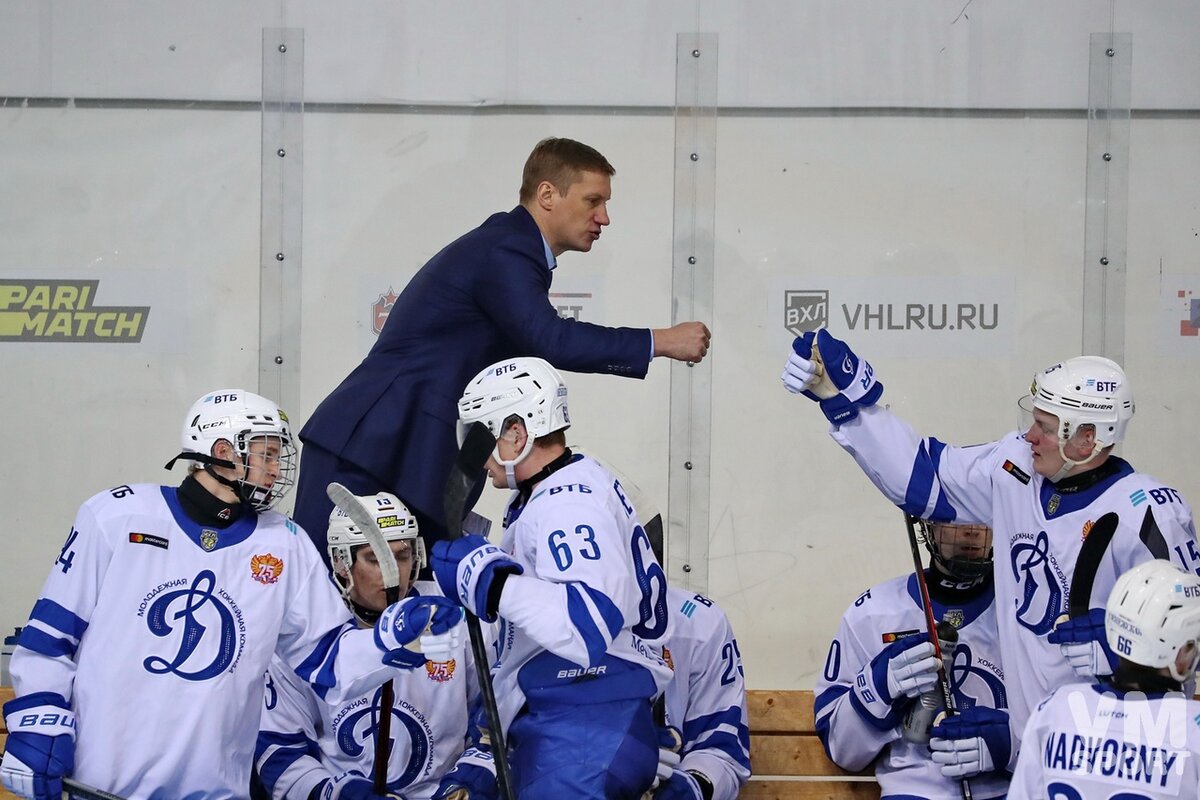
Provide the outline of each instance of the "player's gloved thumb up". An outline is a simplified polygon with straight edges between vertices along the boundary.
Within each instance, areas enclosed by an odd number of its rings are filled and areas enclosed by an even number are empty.
[[[16,795],[37,800],[61,800],[63,790],[62,778],[74,770],[75,716],[64,697],[51,692],[39,692],[17,698],[4,705],[5,720],[9,734],[0,772],[4,787]]]
[[[1002,710],[978,706],[974,706],[952,717],[943,717],[931,730],[930,746],[933,761],[941,766],[941,773],[948,778],[969,778],[985,772],[1006,769],[1011,753],[1011,743],[1008,713]]]
[[[852,706],[865,721],[882,731],[893,728],[899,723],[906,699],[913,698],[935,687],[941,662],[935,655],[933,643],[921,636],[911,635],[889,644],[858,672],[850,695]]]
[[[316,786],[309,797],[318,800],[404,800],[402,795],[390,792],[382,795],[374,793],[373,782],[365,777],[362,773],[352,770],[323,781]]]
[[[433,543],[431,563],[437,582],[446,596],[459,598],[463,605],[483,621],[492,622],[496,620],[502,576],[523,573],[523,568],[506,553],[478,534],[469,534],[450,541],[443,540]]]
[[[486,748],[471,747],[466,750],[458,760],[454,768],[443,777],[434,796],[434,800],[496,800],[499,796],[493,756],[490,750]]]
[[[846,344],[822,328],[814,332],[808,332],[794,340],[791,354],[781,377],[786,389],[795,394],[800,394],[819,402],[821,409],[832,424],[839,425],[856,418],[859,408],[874,405],[882,395],[883,385],[875,379],[873,368],[866,360],[859,359]]]
[[[451,635],[462,619],[462,610],[455,601],[442,597],[424,595],[406,598],[385,608],[375,626],[374,637],[377,647],[384,652],[383,663],[409,670],[422,666],[428,658],[442,661],[447,660],[437,649],[446,635]],[[431,653],[424,653],[424,646],[427,642],[430,646]]]
[[[1057,620],[1055,629],[1048,634],[1047,641],[1052,644],[1058,644],[1063,655],[1071,665],[1077,676],[1086,679],[1112,674],[1117,664],[1117,658],[1108,645],[1105,628],[1105,609],[1096,608],[1089,611],[1088,615],[1075,618],[1061,617]]]

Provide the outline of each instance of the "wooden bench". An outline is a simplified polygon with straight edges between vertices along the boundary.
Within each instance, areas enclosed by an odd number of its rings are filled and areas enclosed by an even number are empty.
[[[751,734],[751,761],[754,775],[739,797],[746,800],[877,800],[880,794],[878,785],[873,778],[845,772],[829,761],[815,733],[813,713],[813,696],[811,691],[787,691],[753,690],[747,693],[749,723]],[[12,687],[0,687],[0,705],[13,697]],[[7,733],[0,714],[0,751],[4,745]],[[0,787],[0,799],[13,797]]]
[[[749,690],[747,694],[753,776],[739,796],[739,800],[879,800],[880,788],[872,776],[843,771],[829,760],[815,732],[812,691]]]

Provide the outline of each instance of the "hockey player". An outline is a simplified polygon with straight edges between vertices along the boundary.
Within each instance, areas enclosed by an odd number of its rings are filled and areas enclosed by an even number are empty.
[[[1065,611],[1068,590],[1083,537],[1102,514],[1115,511],[1121,520],[1095,578],[1095,597],[1105,597],[1120,572],[1152,557],[1172,558],[1192,572],[1200,566],[1191,509],[1178,492],[1139,472],[1111,451],[1123,439],[1134,410],[1133,395],[1121,367],[1107,359],[1083,355],[1037,372],[1026,405],[1034,420],[1029,428],[984,445],[953,447],[932,438],[923,439],[878,402],[883,390],[871,366],[823,329],[796,339],[782,378],[786,388],[816,401],[832,424],[831,435],[854,458],[884,495],[915,517],[987,524],[995,531],[995,575],[999,633],[1007,674],[1021,677],[1006,686],[1013,731],[1021,731],[1033,707],[1054,688],[1076,678],[1069,660],[1088,661],[1095,671],[1109,672],[1094,626],[1068,626],[1069,635],[1049,639],[1057,618]]]
[[[682,736],[681,760],[673,765],[671,774],[654,790],[654,800],[735,800],[750,776],[749,743],[744,675],[739,648],[728,619],[720,607],[702,595],[670,587],[667,596],[672,620],[670,638],[663,652],[674,674],[664,693],[666,724],[680,731]]]
[[[179,487],[122,484],[83,503],[10,661],[16,698],[4,706],[9,734],[1,771],[5,787],[24,797],[59,800],[64,776],[128,798],[226,798],[246,796],[262,700],[263,674],[275,654],[330,703],[386,681],[396,670],[384,664],[412,665],[406,648],[429,623],[434,633],[443,633],[462,613],[445,599],[411,598],[390,608],[374,631],[357,631],[307,536],[273,507],[292,483],[294,448],[288,420],[273,402],[241,389],[209,392],[192,406],[183,423],[180,458],[190,462],[189,474]]]
[[[1012,800],[1145,800],[1200,797],[1200,705],[1183,692],[1194,676],[1200,652],[1200,579],[1168,561],[1154,560],[1139,564],[1118,578],[1108,600],[1105,624],[1108,643],[1120,658],[1110,682],[1076,683],[1058,688],[1035,710],[1024,732],[1025,745],[1019,756],[1008,797]]]
[[[587,457],[574,454],[566,447],[567,388],[558,372],[542,358],[517,358],[492,364],[468,383],[458,407],[462,425],[483,421],[498,438],[487,468],[494,486],[517,490],[507,511],[501,548],[474,534],[433,544],[432,565],[439,585],[484,620],[502,619],[500,654],[493,673],[502,726],[508,739],[515,791],[523,798],[640,798],[655,779],[658,748],[650,706],[671,676],[660,650],[668,631],[665,578],[635,511],[611,473]]]
[[[373,798],[372,781],[381,689],[330,706],[319,698],[312,688],[276,657],[267,673],[264,711],[255,755],[257,772],[267,793],[276,800]],[[418,668],[395,675],[388,777],[389,790],[409,800],[428,800],[462,751],[467,732],[468,706],[477,691],[473,660],[461,624],[443,635],[444,645],[435,652],[426,641],[421,652],[412,654]],[[380,566],[365,536],[343,510],[335,508],[329,519],[327,541],[334,579],[361,628],[373,628],[387,604]],[[398,498],[386,492],[365,498],[395,558],[400,575],[400,597],[441,596],[436,583],[415,580],[426,558],[416,519]]]
[[[1003,673],[998,646],[992,572],[992,534],[985,526],[921,523],[930,559],[925,575],[935,619],[957,631],[956,641],[942,641],[954,702],[963,718],[1000,734],[988,761],[946,775],[930,752],[930,726],[942,703],[935,682],[939,665],[926,632],[927,625],[916,576],[909,574],[877,584],[859,596],[845,612],[814,693],[816,730],[831,760],[845,769],[859,771],[873,762],[883,798],[921,797],[930,800],[957,800],[961,797],[960,778],[970,777],[974,797],[983,800],[1005,796],[1009,741]],[[959,742],[934,739],[933,746],[959,749]],[[973,747],[977,736],[963,737]]]

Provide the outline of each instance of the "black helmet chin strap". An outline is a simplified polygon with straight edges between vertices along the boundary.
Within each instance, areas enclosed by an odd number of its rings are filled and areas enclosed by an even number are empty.
[[[182,451],[164,466],[170,471],[178,460],[189,460],[202,464],[205,472],[220,483],[231,489],[243,504],[250,504],[255,487],[240,479],[229,479],[217,473],[214,467],[219,467],[229,469],[236,469],[237,465],[230,461],[195,452]],[[243,463],[243,469],[248,471],[248,465]]]

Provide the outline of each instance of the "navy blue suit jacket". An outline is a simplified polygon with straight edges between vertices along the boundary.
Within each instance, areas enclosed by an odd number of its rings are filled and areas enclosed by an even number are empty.
[[[509,212],[496,214],[443,249],[422,267],[400,294],[375,345],[361,364],[321,403],[299,435],[304,442],[314,444],[370,474],[426,518],[442,521],[442,492],[457,451],[457,402],[468,381],[489,364],[515,356],[540,356],[562,370],[644,378],[651,358],[651,337],[646,329],[612,328],[560,318],[548,297],[552,274],[546,264],[545,245],[534,219],[522,205]]]

